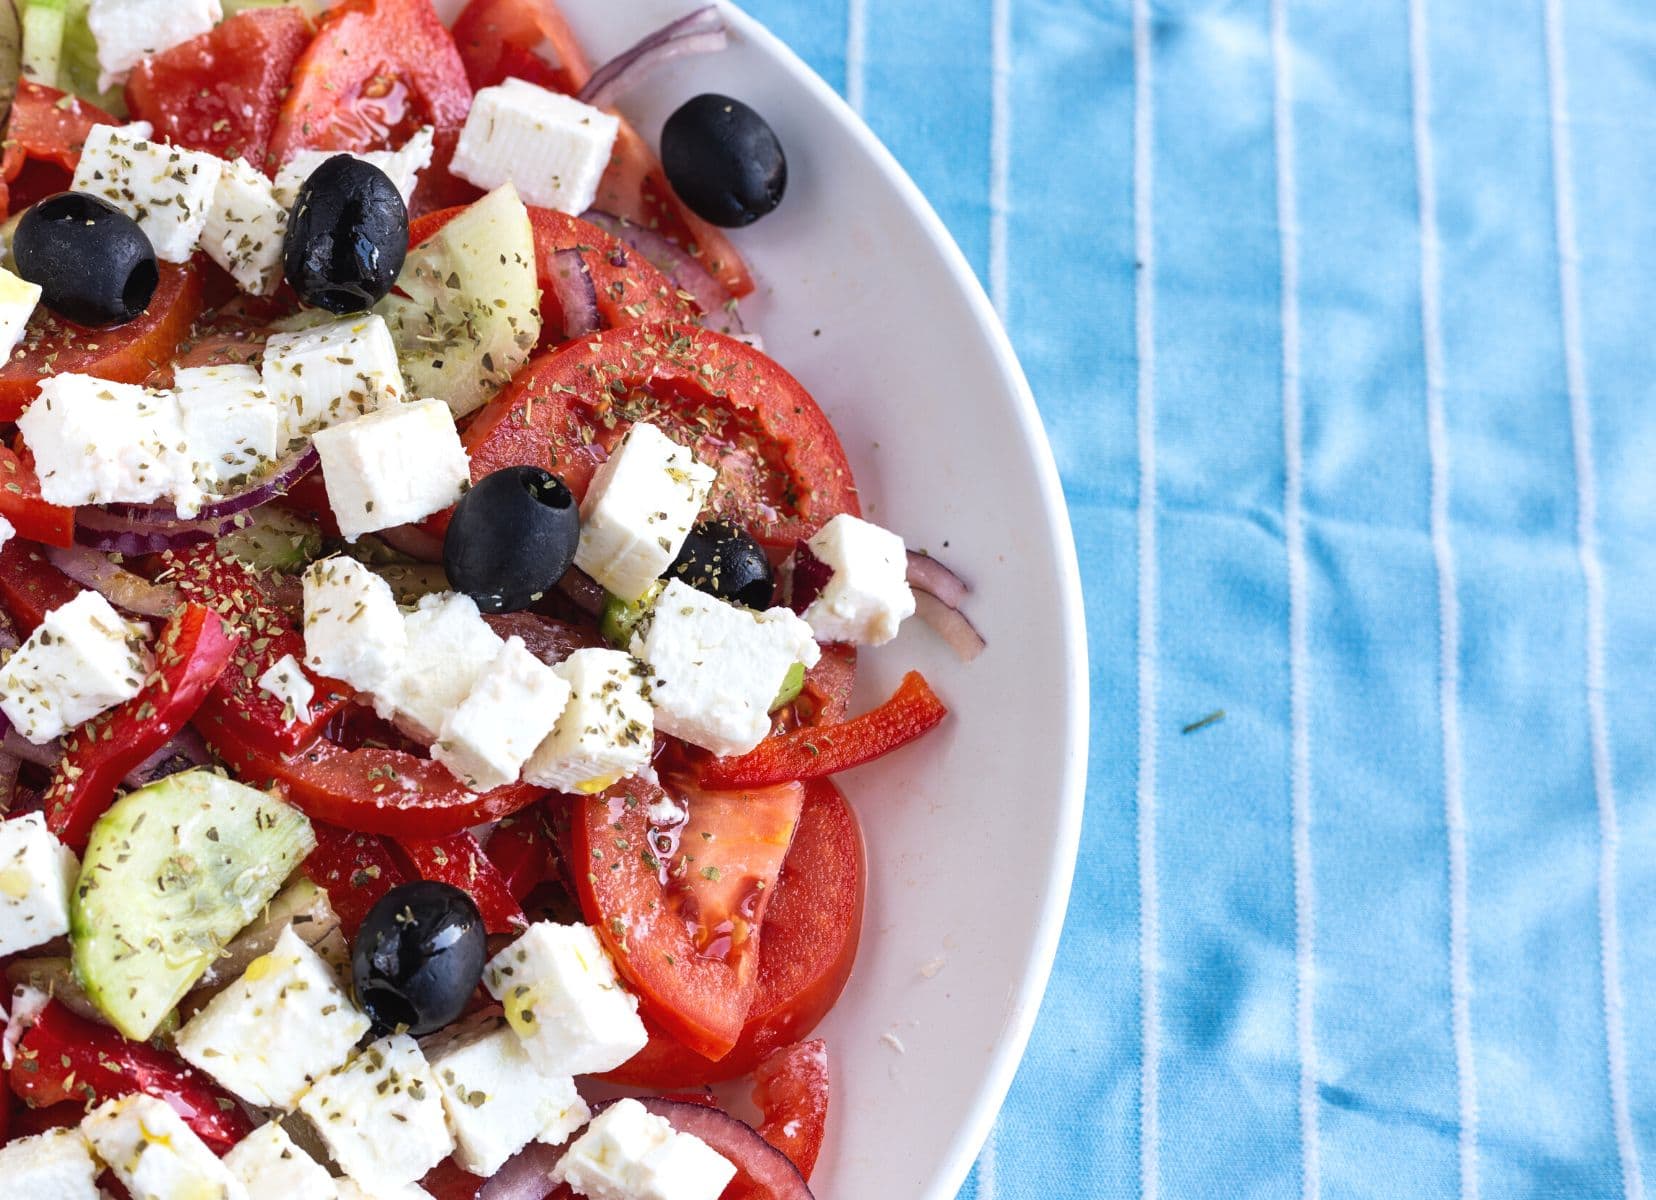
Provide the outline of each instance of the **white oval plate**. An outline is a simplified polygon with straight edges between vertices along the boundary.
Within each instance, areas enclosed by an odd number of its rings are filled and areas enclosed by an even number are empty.
[[[788,152],[791,179],[782,208],[734,238],[761,282],[743,312],[772,355],[804,381],[834,422],[854,466],[866,515],[936,553],[976,586],[969,611],[990,644],[978,661],[964,666],[917,621],[894,644],[862,654],[858,706],[877,702],[911,668],[921,669],[953,711],[949,721],[921,744],[841,781],[864,823],[871,882],[861,950],[849,989],[818,1033],[829,1041],[833,1086],[828,1141],[812,1186],[818,1196],[953,1199],[992,1122],[1028,1038],[1056,949],[1078,845],[1088,744],[1086,650],[1076,556],[1053,459],[1028,385],[983,290],[935,213],[896,161],[838,95],[760,24],[731,7],[733,46],[721,54],[670,64],[625,98],[622,107],[652,144],[672,108],[699,91],[720,91],[748,101],[772,123]],[[695,7],[693,0],[561,0],[593,61],[603,61],[656,26]]]

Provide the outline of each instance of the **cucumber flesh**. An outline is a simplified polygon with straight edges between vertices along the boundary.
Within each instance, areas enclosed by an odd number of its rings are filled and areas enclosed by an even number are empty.
[[[267,794],[202,769],[173,775],[128,794],[109,809],[93,828],[71,903],[71,944],[75,975],[89,998],[124,1036],[146,1040],[237,934],[258,916],[317,842],[308,820],[296,809]]]
[[[65,0],[31,0],[23,10],[21,25],[21,72],[33,80],[52,87],[57,86],[64,33],[67,21]]]
[[[323,555],[322,533],[318,527],[289,512],[271,505],[264,505],[249,514],[238,515],[238,527],[219,539],[218,547],[221,552],[237,559],[258,570],[290,574],[300,573],[315,559]]]

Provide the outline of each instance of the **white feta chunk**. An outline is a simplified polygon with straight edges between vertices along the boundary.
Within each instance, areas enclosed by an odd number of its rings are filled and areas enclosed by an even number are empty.
[[[42,292],[40,285],[26,281],[9,270],[0,267],[0,363],[7,361],[25,333],[28,320],[38,305]]]
[[[340,988],[330,966],[289,927],[284,929],[271,952],[252,961],[238,980],[215,996],[177,1032],[176,1047],[181,1056],[248,1103],[290,1110],[308,1086],[345,1062],[356,1043],[370,1029],[370,1023]]]
[[[632,652],[649,665],[650,693],[658,729],[721,756],[741,754],[754,749],[770,730],[769,710],[795,662],[813,667],[821,654],[809,626],[789,610],[779,607],[760,613],[734,605],[672,578],[632,637]]]
[[[99,1158],[113,1171],[135,1200],[249,1200],[245,1187],[166,1102],[139,1092],[101,1104],[82,1120],[81,1130]]]
[[[497,657],[504,642],[482,618],[474,602],[464,594],[440,594],[423,597],[414,611],[403,619],[408,648],[399,672],[374,691],[377,711],[384,717],[394,717],[419,737],[435,740],[447,714],[461,704],[485,670]]]
[[[570,697],[550,736],[539,746],[523,770],[523,778],[536,785],[567,793],[591,794],[602,791],[621,779],[647,769],[654,748],[653,714],[638,663],[624,652],[600,648],[578,649],[554,668],[570,686]]]
[[[570,696],[570,684],[526,649],[521,637],[509,637],[460,705],[445,715],[431,755],[475,791],[486,791],[516,781],[524,764],[552,731]]]
[[[399,1033],[371,1043],[354,1060],[318,1081],[299,1101],[298,1110],[309,1119],[339,1167],[371,1194],[380,1194],[415,1183],[450,1154],[454,1147],[437,1082],[414,1039]]]
[[[16,530],[9,520],[0,516],[0,549],[16,535]],[[0,484],[4,483],[4,475],[0,473]]]
[[[335,1181],[338,1191],[339,1200],[435,1200],[430,1193],[417,1184],[409,1184],[401,1187],[367,1190],[355,1181],[348,1178],[340,1178]]]
[[[717,471],[696,459],[690,449],[679,445],[650,423],[635,423],[603,464],[596,470],[581,507],[581,528],[575,563],[608,591],[626,601],[636,601],[672,563],[708,497]]]
[[[329,1172],[295,1144],[283,1128],[274,1121],[261,1126],[233,1147],[224,1157],[223,1163],[244,1186],[250,1200],[337,1200],[339,1192]]]
[[[593,1200],[716,1200],[736,1175],[736,1167],[696,1136],[675,1130],[668,1121],[649,1112],[640,1102],[629,1098],[613,1102],[594,1119],[553,1168],[550,1178]]]
[[[51,612],[0,670],[0,708],[26,740],[41,745],[139,693],[153,666],[146,626],[126,621],[98,592],[87,590]]]
[[[345,682],[360,691],[373,692],[405,666],[409,651],[404,619],[388,583],[358,561],[338,555],[312,563],[302,577],[306,666],[321,675]]]
[[[72,190],[90,193],[107,200],[136,221],[150,239],[158,259],[171,263],[187,263],[201,239],[223,169],[223,161],[214,155],[152,141],[152,126],[141,121],[122,126],[96,125],[89,131],[72,179]]]
[[[427,399],[390,406],[318,431],[312,438],[319,455],[330,508],[346,541],[355,541],[359,535],[421,520],[458,502],[470,483],[470,463],[448,406],[439,399]]]
[[[290,723],[294,721],[308,721],[311,716],[310,704],[315,694],[315,688],[296,659],[291,655],[285,655],[270,666],[257,681],[261,689],[284,703],[284,719]]]
[[[477,92],[457,143],[452,163],[453,173],[487,191],[511,181],[526,204],[552,208],[574,215],[591,208],[600,180],[609,163],[619,127],[619,118],[569,97],[515,78]]]
[[[403,146],[394,151],[387,150],[358,152],[326,150],[302,150],[294,154],[277,172],[273,185],[275,197],[286,212],[292,209],[303,184],[324,162],[342,152],[381,169],[396,187],[406,204],[411,202],[420,172],[431,164],[434,146],[434,127],[426,126],[417,130]]]
[[[104,90],[123,79],[144,58],[164,51],[209,31],[224,18],[220,0],[91,0],[86,21],[95,40],[100,71],[99,89]]]
[[[397,403],[403,398],[404,385],[394,343],[383,318],[373,314],[351,316],[295,332],[274,334],[267,342],[263,362],[263,381],[266,392],[277,403],[283,419],[282,445],[331,425]]]
[[[0,821],[0,958],[37,946],[68,933],[70,895],[79,873],[77,857],[48,830],[42,813],[36,812]]]
[[[269,178],[240,158],[224,165],[202,235],[202,247],[213,261],[229,273],[243,291],[265,297],[274,292],[283,278],[283,247],[290,206],[279,201],[275,187]]]
[[[37,398],[18,420],[18,427],[35,460],[43,498],[50,503],[71,506],[117,502],[150,503],[172,496],[186,515],[195,511],[201,498],[176,397],[85,375],[65,373],[42,380]]]
[[[38,1135],[20,1138],[0,1147],[0,1179],[5,1182],[7,1194],[32,1200],[101,1200],[96,1180],[100,1170],[78,1129],[54,1129]]]
[[[275,459],[280,449],[281,420],[277,405],[264,391],[259,370],[248,364],[225,364],[176,370],[173,388],[195,482],[202,490],[215,495],[229,494]]]
[[[894,638],[902,621],[915,613],[915,600],[907,579],[907,550],[900,536],[847,513],[833,517],[806,543],[812,555],[833,572],[802,615],[820,641],[880,646]]]
[[[610,1070],[627,1061],[645,1045],[648,1035],[637,1013],[638,1001],[621,984],[610,959],[590,926],[538,922],[488,962],[484,972],[484,985],[503,1006],[506,1018],[532,1062],[542,1072],[555,1075],[576,1075]]]
[[[507,1160],[532,1141],[558,1146],[590,1119],[590,1110],[578,1094],[571,1076],[542,1073],[529,1059],[518,1036],[498,1017],[486,1015],[426,1050],[439,1083],[457,1144],[455,1159],[464,1170],[486,1178],[494,1175]]]

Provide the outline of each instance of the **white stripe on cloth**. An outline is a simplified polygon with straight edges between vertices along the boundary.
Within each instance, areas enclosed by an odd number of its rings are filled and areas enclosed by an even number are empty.
[[[1011,0],[992,0],[991,19],[991,148],[989,255],[988,275],[991,301],[1004,322],[1008,318],[1008,235],[1012,116],[1010,93],[1012,65],[1012,21]]]
[[[1561,318],[1577,490],[1577,545],[1586,598],[1586,683],[1593,776],[1600,830],[1598,897],[1607,1059],[1612,1116],[1625,1195],[1630,1200],[1641,1200],[1645,1191],[1630,1112],[1618,906],[1619,827],[1605,698],[1605,631],[1603,571],[1597,543],[1597,488],[1585,357],[1582,339],[1578,240],[1575,214],[1562,0],[1545,0],[1545,24]]]
[[[977,1200],[995,1200],[997,1193],[997,1142],[999,1125],[998,1120],[991,1128],[978,1159],[978,1179]]]
[[[1420,251],[1422,337],[1431,482],[1430,523],[1440,611],[1439,694],[1448,861],[1451,1022],[1458,1092],[1458,1159],[1461,1200],[1477,1200],[1479,1193],[1478,1152],[1478,1090],[1471,1027],[1467,897],[1467,834],[1463,790],[1463,761],[1459,716],[1460,688],[1460,620],[1456,566],[1449,529],[1450,456],[1443,396],[1444,353],[1441,314],[1441,272],[1434,151],[1431,142],[1431,90],[1425,0],[1409,0],[1410,63]]]
[[[1292,838],[1296,979],[1295,1027],[1299,1062],[1298,1094],[1302,1153],[1301,1195],[1306,1200],[1320,1197],[1320,1138],[1317,1107],[1315,1024],[1315,899],[1311,837],[1311,754],[1308,706],[1308,599],[1302,504],[1303,490],[1298,214],[1296,193],[1291,44],[1287,21],[1287,0],[1272,0],[1270,12],[1277,209],[1280,249],[1282,416],[1285,461],[1284,528],[1287,552],[1290,695]]]
[[[1160,1069],[1159,908],[1156,838],[1157,693],[1156,689],[1158,564],[1156,545],[1157,476],[1155,426],[1153,159],[1153,92],[1150,0],[1133,0],[1134,114],[1133,189],[1136,269],[1137,427],[1139,487],[1137,518],[1138,556],[1138,771],[1137,792],[1141,1002],[1140,1182],[1142,1200],[1156,1200],[1159,1193],[1159,1095]]]
[[[865,73],[867,34],[867,0],[848,0],[846,36],[846,82],[845,93],[847,102],[859,115],[863,112],[865,100]]]

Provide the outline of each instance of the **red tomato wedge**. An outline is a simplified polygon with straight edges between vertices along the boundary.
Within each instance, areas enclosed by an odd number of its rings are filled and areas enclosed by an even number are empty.
[[[604,1077],[611,1082],[652,1088],[686,1088],[736,1078],[751,1072],[771,1053],[809,1034],[834,1005],[849,978],[859,941],[865,894],[865,860],[862,835],[855,814],[833,783],[818,780],[804,786],[806,799],[792,847],[787,854],[763,927],[756,989],[737,1044],[723,1059],[713,1063],[652,1026],[649,1044],[633,1059]]]
[[[40,306],[30,318],[24,337],[0,371],[0,420],[15,421],[36,397],[40,380],[49,375],[74,372],[119,382],[141,383],[160,365],[168,362],[189,331],[202,308],[202,277],[195,265],[159,263],[159,283],[147,310],[133,321],[108,329],[93,329],[69,323]]]
[[[667,323],[615,329],[575,341],[532,362],[478,414],[463,436],[475,481],[504,466],[539,465],[559,474],[578,498],[583,497],[594,471],[634,421],[648,420],[720,470],[708,506],[712,513],[741,525],[762,542],[789,547],[839,513],[860,511],[849,464],[831,425],[803,386],[774,361],[740,341],[691,325]]]
[[[244,158],[257,169],[266,169],[269,144],[294,66],[311,38],[311,23],[299,8],[286,6],[244,10],[210,31],[143,60],[134,68],[124,91],[132,118],[150,121],[159,140],[229,159]]]
[[[9,448],[0,443],[0,515],[7,519],[20,537],[53,546],[66,547],[73,545],[74,509],[46,502],[41,496],[38,476],[32,466]]]
[[[823,1145],[830,1095],[830,1082],[826,1044],[819,1039],[787,1047],[766,1058],[755,1070],[753,1099],[763,1116],[757,1132],[769,1143],[785,1153],[808,1181]]]
[[[0,159],[0,177],[4,182],[8,212],[15,214],[37,200],[67,188],[89,129],[98,124],[120,124],[115,117],[94,105],[55,89],[26,79],[20,83],[12,105]]]
[[[376,835],[354,833],[323,822],[312,822],[318,845],[302,864],[305,875],[326,892],[347,936],[353,937],[373,905],[392,888],[409,881],[408,873],[392,852],[388,843]]]
[[[50,564],[39,549],[22,540],[11,540],[0,549],[0,601],[17,626],[20,635],[26,637],[42,622],[48,613],[72,600],[84,589]]]
[[[763,921],[803,805],[803,790],[794,785],[744,793],[709,793],[668,775],[672,794],[688,806],[689,821],[678,829],[653,828],[647,809],[663,797],[663,790],[640,779],[627,780],[598,797],[571,799],[570,870],[582,911],[639,997],[642,1011],[670,1035],[709,1059],[721,1058],[736,1044],[755,992]]]
[[[555,849],[541,813],[536,809],[529,809],[507,818],[499,823],[489,836],[485,852],[505,885],[508,894],[519,904],[539,884],[551,877],[555,862]]]
[[[466,893],[476,904],[489,934],[519,933],[528,923],[521,908],[500,872],[485,854],[476,837],[464,831],[444,838],[432,839],[403,838],[399,845],[421,878],[451,885]]]

